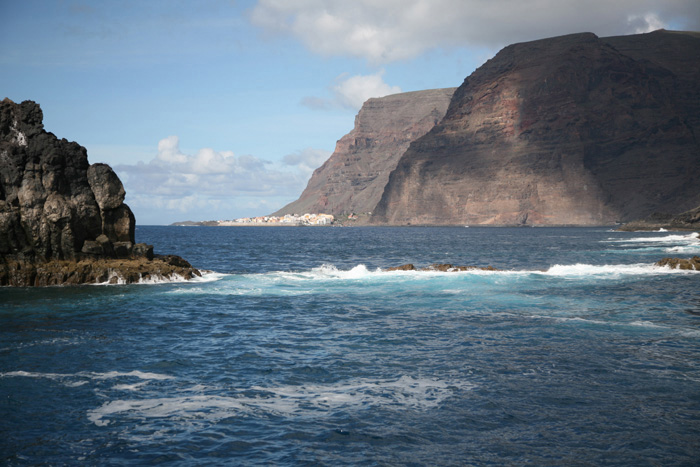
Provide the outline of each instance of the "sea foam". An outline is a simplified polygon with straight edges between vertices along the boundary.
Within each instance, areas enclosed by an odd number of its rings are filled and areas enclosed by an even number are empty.
[[[615,243],[674,243],[678,244],[689,243],[700,243],[700,234],[696,232],[684,235],[680,235],[676,234],[663,236],[636,237],[624,239],[616,238],[609,238],[608,241]]]
[[[462,381],[451,381],[403,376],[397,379],[362,379],[323,385],[290,385],[274,387],[255,386],[244,390],[232,391],[230,396],[218,396],[193,393],[177,397],[110,401],[95,409],[88,412],[88,419],[99,426],[109,425],[111,418],[118,416],[133,419],[162,418],[193,419],[214,421],[242,414],[280,414],[288,416],[301,416],[322,415],[334,410],[351,408],[356,409],[385,408],[407,410],[424,410],[438,407],[448,398],[459,392],[474,389],[474,384]]]

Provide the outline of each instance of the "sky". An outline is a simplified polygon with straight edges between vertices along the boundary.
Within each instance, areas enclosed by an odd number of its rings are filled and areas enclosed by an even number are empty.
[[[126,200],[140,225],[170,224],[177,221],[226,219],[269,214],[298,198],[312,173],[331,155],[337,140],[352,130],[356,113],[366,99],[401,92],[459,86],[468,75],[508,44],[572,33],[592,32],[602,37],[647,32],[661,28],[700,31],[700,0],[248,0],[149,0],[94,1],[66,0],[0,0],[0,99],[33,100],[42,106],[45,130],[86,147],[90,163],[110,163],[126,187]]]

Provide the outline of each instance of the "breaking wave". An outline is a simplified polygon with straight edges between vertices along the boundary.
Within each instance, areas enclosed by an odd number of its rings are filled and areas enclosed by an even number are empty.
[[[170,276],[154,275],[150,275],[146,277],[141,276],[138,281],[132,284],[149,284],[188,283],[202,283],[219,281],[219,280],[228,275],[212,271],[204,270],[200,270],[202,276],[194,276],[188,280],[183,276],[175,273]],[[127,281],[116,271],[112,271],[106,281],[93,284],[94,285],[126,285]]]

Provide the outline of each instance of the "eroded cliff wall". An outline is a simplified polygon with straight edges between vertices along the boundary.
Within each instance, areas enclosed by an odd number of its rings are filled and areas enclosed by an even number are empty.
[[[695,33],[660,31],[648,34],[602,39],[588,32],[508,46],[468,77],[454,94],[443,121],[411,144],[391,174],[371,221],[378,224],[597,225],[643,217],[655,211],[679,213],[700,204],[700,36]]]
[[[354,129],[338,141],[334,152],[328,160],[314,172],[300,198],[278,211],[273,215],[315,213],[327,213],[336,215],[371,212],[379,201],[391,172],[412,141],[428,132],[444,115],[455,88],[449,88],[396,94],[380,98],[373,98],[366,101],[356,117]]]

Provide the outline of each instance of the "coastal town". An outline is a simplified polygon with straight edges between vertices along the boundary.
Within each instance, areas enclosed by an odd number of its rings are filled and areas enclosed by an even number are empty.
[[[293,226],[306,225],[315,226],[332,225],[336,218],[330,214],[325,214],[307,213],[302,215],[290,214],[282,216],[270,216],[248,217],[240,218],[232,220],[225,220],[217,221],[218,225],[225,226],[254,225],[284,226],[287,225]]]
[[[272,215],[266,216],[244,217],[230,220],[184,221],[173,223],[172,226],[332,226],[365,225],[372,212],[343,214],[337,216],[325,213],[287,214],[283,216],[276,216]]]

